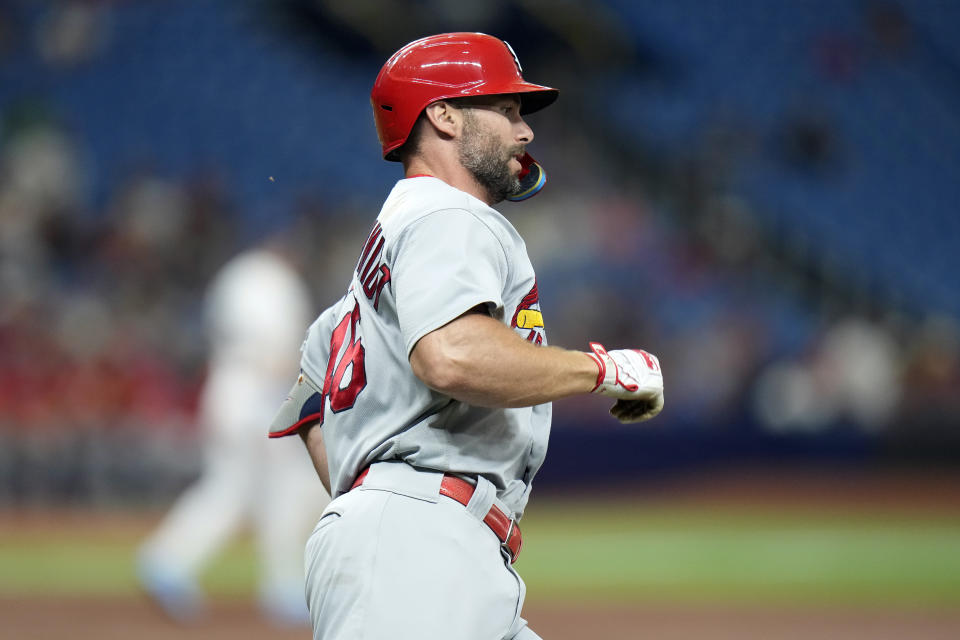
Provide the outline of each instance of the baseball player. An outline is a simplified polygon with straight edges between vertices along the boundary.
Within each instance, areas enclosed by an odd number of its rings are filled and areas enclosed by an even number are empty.
[[[299,432],[333,497],[306,546],[307,596],[315,639],[538,639],[520,615],[526,586],[511,566],[522,548],[520,520],[547,447],[553,399],[583,393],[601,393],[618,399],[611,412],[624,423],[654,417],[663,407],[662,377],[657,358],[640,350],[607,350],[593,342],[588,353],[548,347],[535,274],[518,231],[491,206],[503,200],[524,200],[543,188],[545,173],[526,152],[534,134],[522,117],[550,105],[559,92],[524,80],[517,57],[505,41],[480,33],[452,33],[427,37],[404,46],[385,63],[370,94],[384,159],[403,163],[405,177],[393,188],[360,252],[347,294],[313,322],[302,351],[301,372],[271,429],[272,438]]]
[[[299,442],[269,443],[262,433],[272,420],[289,384],[292,363],[311,315],[310,295],[303,280],[284,256],[273,248],[258,248],[242,252],[221,268],[208,289],[205,310],[211,345],[207,378],[202,391],[198,418],[203,436],[204,470],[199,480],[185,492],[140,550],[138,567],[141,584],[168,615],[181,622],[194,621],[202,612],[203,604],[196,577],[244,521],[253,525],[260,562],[260,603],[269,620],[282,626],[305,625],[309,622],[302,596],[304,581],[302,549],[311,527],[329,500]]]

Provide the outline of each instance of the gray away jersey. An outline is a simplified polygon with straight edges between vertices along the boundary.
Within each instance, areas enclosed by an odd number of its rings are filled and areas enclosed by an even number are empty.
[[[551,404],[503,410],[472,406],[430,389],[413,374],[408,356],[419,339],[479,305],[485,305],[491,314],[535,344],[546,344],[535,275],[522,238],[502,215],[479,200],[435,178],[425,176],[400,180],[388,197],[362,250],[348,293],[320,315],[310,328],[302,350],[301,375],[271,428],[271,438],[295,433],[300,426],[316,421],[323,430],[334,497],[348,491],[358,474],[374,461],[398,459],[420,468],[470,475],[483,475],[498,488],[498,498],[519,517],[526,505],[532,479],[545,457],[551,418]]]

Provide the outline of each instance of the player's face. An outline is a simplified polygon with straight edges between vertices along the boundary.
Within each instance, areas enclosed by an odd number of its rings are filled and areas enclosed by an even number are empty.
[[[512,195],[520,192],[520,182],[518,176],[521,169],[520,158],[524,155],[526,146],[533,138],[533,132],[520,116],[520,100],[513,96],[495,97],[485,102],[465,105],[463,109],[463,133],[458,142],[459,159],[463,165],[488,192],[492,202],[499,202]]]

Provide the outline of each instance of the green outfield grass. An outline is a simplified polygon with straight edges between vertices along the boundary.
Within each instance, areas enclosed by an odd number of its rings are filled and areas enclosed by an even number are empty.
[[[532,507],[523,523],[525,546],[517,566],[537,599],[636,599],[667,602],[801,603],[851,605],[960,606],[960,516],[903,516],[776,513],[745,509],[659,508],[642,507],[606,508],[547,501]],[[66,528],[41,532],[0,532],[0,595],[45,594],[129,594],[135,590],[132,557],[141,532],[99,536],[89,531],[79,535]],[[229,547],[206,573],[205,584],[216,595],[245,595],[253,592],[256,570],[251,545],[242,541]]]
[[[137,538],[99,542],[84,536],[73,538],[65,534],[31,539],[0,537],[0,595],[123,595],[135,593],[137,587],[134,565]],[[203,584],[213,594],[229,596],[249,595],[254,592],[257,569],[252,544],[242,540],[228,546],[204,573]]]
[[[568,510],[564,505],[548,504],[541,508],[533,507],[524,523],[525,548],[517,565],[531,590],[541,596],[614,599],[642,597],[646,600],[674,601],[908,605],[960,606],[960,517],[895,517],[876,515],[775,514],[758,510],[588,509]]]

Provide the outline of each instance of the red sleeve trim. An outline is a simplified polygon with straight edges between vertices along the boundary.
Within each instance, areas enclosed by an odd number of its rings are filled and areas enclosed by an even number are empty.
[[[303,418],[284,430],[277,432],[270,432],[268,435],[269,438],[278,438],[291,435],[307,424],[318,421],[323,417],[323,413],[314,413]]]

